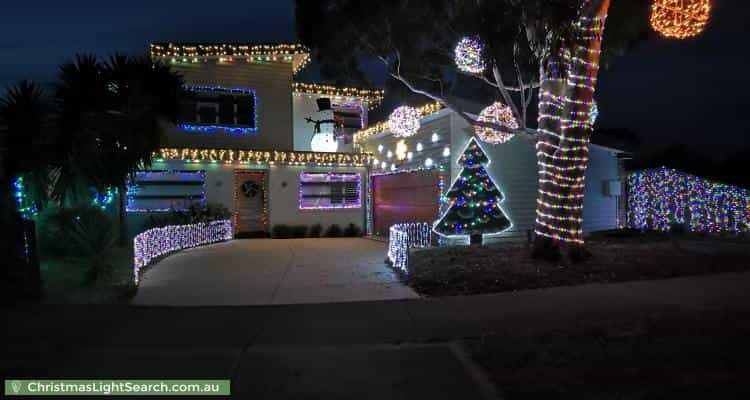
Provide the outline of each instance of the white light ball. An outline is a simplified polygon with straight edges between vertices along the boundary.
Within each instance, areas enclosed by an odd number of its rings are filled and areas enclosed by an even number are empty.
[[[420,120],[420,112],[415,108],[407,106],[400,106],[393,111],[388,120],[388,128],[393,135],[397,137],[407,137],[412,136],[417,133],[421,125]]]
[[[506,105],[501,102],[497,102],[485,108],[480,114],[477,121],[491,123],[505,126],[516,130],[519,126],[511,109]],[[493,144],[500,144],[505,143],[511,139],[515,135],[486,127],[475,126],[475,131],[480,140],[486,143]]]
[[[486,65],[483,60],[482,57],[483,48],[481,43],[477,37],[463,37],[458,43],[454,51],[454,60],[458,69],[466,73],[477,74],[484,72]]]

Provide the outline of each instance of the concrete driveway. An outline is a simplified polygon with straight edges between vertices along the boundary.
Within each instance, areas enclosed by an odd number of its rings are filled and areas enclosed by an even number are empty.
[[[138,305],[250,305],[341,302],[418,298],[414,291],[398,281],[398,275],[384,264],[387,243],[358,238],[321,238],[317,239],[252,239],[238,240],[180,251],[149,267],[142,278],[134,303]]]

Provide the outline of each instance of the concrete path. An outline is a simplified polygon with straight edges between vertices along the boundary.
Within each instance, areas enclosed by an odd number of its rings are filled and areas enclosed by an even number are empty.
[[[132,302],[137,305],[257,305],[342,302],[418,298],[413,290],[399,282],[398,275],[384,264],[387,243],[358,238],[321,238],[317,239],[289,239],[285,240],[259,239],[236,240],[182,251],[172,255],[149,267],[143,275],[137,295]]]
[[[664,280],[576,286],[476,296],[388,301],[241,307],[41,306],[23,306],[2,309],[2,319],[12,328],[3,330],[0,342],[0,375],[11,377],[185,379],[232,379],[232,398],[243,399],[452,399],[491,399],[497,397],[487,379],[456,342],[460,339],[496,333],[523,335],[605,326],[656,313],[671,315],[718,312],[728,308],[750,310],[750,273],[734,273]]]

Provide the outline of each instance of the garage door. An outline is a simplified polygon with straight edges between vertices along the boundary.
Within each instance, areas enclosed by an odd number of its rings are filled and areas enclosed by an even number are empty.
[[[390,225],[405,222],[432,222],[436,219],[439,207],[439,178],[438,171],[434,169],[423,171],[376,176],[373,177],[373,226],[375,235],[387,236]]]

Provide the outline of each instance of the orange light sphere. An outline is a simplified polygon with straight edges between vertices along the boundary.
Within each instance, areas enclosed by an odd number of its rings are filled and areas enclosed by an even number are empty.
[[[652,11],[650,21],[654,30],[666,37],[679,39],[683,39],[695,36],[701,33],[705,28],[709,19],[711,7],[710,0],[656,0],[652,6]]]

